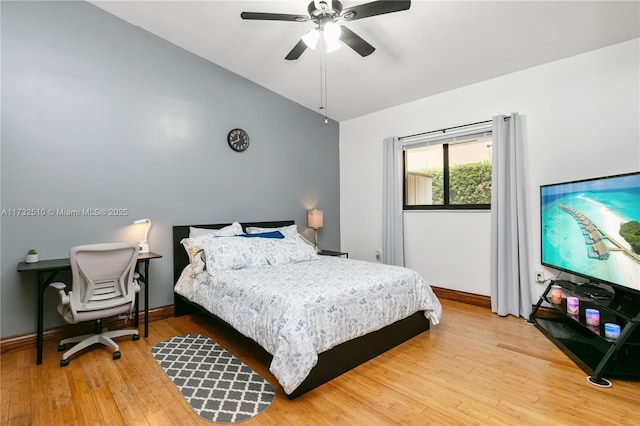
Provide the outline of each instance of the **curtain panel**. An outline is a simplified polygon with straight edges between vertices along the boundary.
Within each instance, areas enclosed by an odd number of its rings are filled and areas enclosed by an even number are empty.
[[[493,312],[501,316],[512,315],[528,318],[532,308],[529,275],[527,241],[527,215],[525,197],[526,191],[524,154],[525,148],[521,135],[520,118],[516,112],[508,116],[500,115],[493,118],[493,155],[491,219],[491,273],[490,277],[491,291],[491,307]]]
[[[383,162],[384,166],[383,171],[383,230],[382,241],[383,245],[382,258],[382,262],[385,264],[404,266],[403,209],[403,154],[400,140],[396,137],[390,137],[383,140]]]

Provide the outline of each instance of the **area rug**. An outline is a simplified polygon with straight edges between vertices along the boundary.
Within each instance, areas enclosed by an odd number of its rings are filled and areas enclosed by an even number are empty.
[[[152,356],[171,380],[194,411],[205,420],[218,423],[234,423],[243,421],[253,417],[268,408],[275,398],[275,390],[267,381],[207,336],[196,334],[188,334],[171,338],[155,345],[151,350]]]

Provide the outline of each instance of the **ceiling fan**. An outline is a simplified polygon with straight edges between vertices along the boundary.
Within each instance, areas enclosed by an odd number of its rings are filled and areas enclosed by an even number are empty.
[[[375,50],[373,46],[345,26],[339,25],[335,22],[343,20],[348,22],[373,16],[406,10],[410,8],[411,1],[398,0],[390,1],[376,1],[347,8],[343,8],[339,0],[313,0],[308,7],[309,16],[289,14],[274,13],[242,12],[241,18],[247,20],[263,20],[301,22],[306,22],[310,21],[316,24],[315,28],[306,33],[287,55],[284,59],[291,60],[297,60],[308,47],[313,49],[322,34],[328,52],[334,50],[340,46],[338,39],[364,57],[370,55]]]

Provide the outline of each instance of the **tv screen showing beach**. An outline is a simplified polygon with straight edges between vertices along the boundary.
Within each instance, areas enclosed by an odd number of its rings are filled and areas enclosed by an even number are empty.
[[[594,282],[605,282],[619,285],[640,291],[640,173],[631,174],[560,184],[541,186],[541,234],[542,264],[588,278]]]

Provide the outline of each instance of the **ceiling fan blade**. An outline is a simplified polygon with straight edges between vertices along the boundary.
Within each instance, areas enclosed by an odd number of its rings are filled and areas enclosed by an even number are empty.
[[[406,10],[410,8],[411,2],[410,0],[402,0],[394,1],[382,0],[363,4],[348,8],[343,9],[342,15],[345,20],[350,21],[361,19],[373,16]]]
[[[350,47],[363,57],[365,57],[369,55],[375,51],[374,47],[348,28],[344,26],[341,26],[341,33],[340,40]]]
[[[305,22],[309,20],[309,17],[301,15],[270,13],[248,12],[241,12],[241,18],[247,20],[265,20],[284,21],[301,22]]]
[[[287,60],[295,60],[299,58],[303,52],[307,49],[307,45],[305,44],[303,40],[299,40],[299,41],[288,54],[285,58]]]

